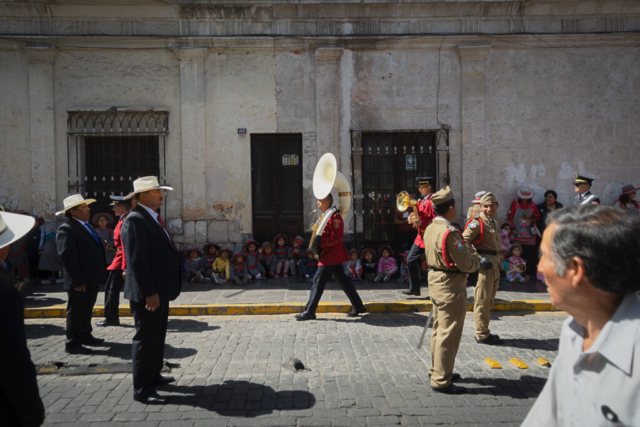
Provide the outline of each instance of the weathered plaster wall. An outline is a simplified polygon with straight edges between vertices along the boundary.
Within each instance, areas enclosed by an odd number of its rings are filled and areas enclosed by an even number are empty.
[[[31,162],[30,139],[28,77],[28,68],[26,59],[23,51],[0,51],[0,116],[0,189],[0,204],[11,209],[22,209],[31,212]],[[42,212],[34,212],[34,214],[42,215]]]
[[[205,116],[207,124],[206,165],[207,202],[210,210],[210,218],[219,220],[209,222],[207,234],[210,240],[238,242],[252,233],[250,133],[275,133],[277,129],[276,85],[275,81],[276,63],[273,50],[266,49],[260,52],[233,51],[235,52],[213,51],[208,56],[205,67],[206,94],[205,99]],[[247,128],[247,135],[241,135],[237,133],[237,128]],[[185,228],[185,241],[189,241],[189,230]]]
[[[610,55],[601,55],[611,50],[581,49],[572,54],[550,49],[495,49],[488,54],[486,65],[486,102],[485,106],[486,156],[477,160],[475,168],[483,179],[479,186],[496,192],[502,202],[503,215],[514,196],[517,186],[527,183],[536,191],[535,202],[542,202],[544,190],[553,189],[559,194],[559,202],[571,204],[574,193],[572,178],[575,172],[596,178],[591,191],[600,196],[602,204],[612,204],[624,184],[637,183],[640,172],[638,153],[640,146],[640,105],[637,98],[640,93],[640,48],[635,47]],[[489,164],[492,170],[483,170]]]
[[[316,93],[314,53],[310,50],[291,49],[275,51],[275,85],[277,116],[277,133],[303,133],[303,153],[302,157],[303,179],[303,200],[304,226],[305,230],[309,229],[314,220],[314,216],[310,211],[316,208],[315,201],[312,190],[312,181],[314,169],[318,159],[321,154],[317,152],[316,141],[316,123],[315,119]]]
[[[459,131],[460,123],[460,64],[454,49],[444,49],[439,52],[437,48],[425,50],[353,51],[354,74],[351,95],[351,128],[359,131],[396,130],[415,130],[438,129],[443,125],[449,125],[452,129],[450,133],[451,173],[451,184],[455,190],[460,190],[458,159],[460,155]]]
[[[182,183],[180,101],[180,70],[176,56],[170,49],[152,50],[103,50],[61,51],[56,59],[54,72],[55,92],[56,147],[58,207],[62,208],[62,199],[68,194],[67,183],[67,109],[74,107],[109,106],[160,106],[170,109],[169,122],[170,134],[166,136],[167,181],[174,189],[166,198],[168,218],[182,217]]]

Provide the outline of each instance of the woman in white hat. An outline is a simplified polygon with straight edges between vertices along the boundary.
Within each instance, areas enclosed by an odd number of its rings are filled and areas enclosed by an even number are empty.
[[[640,203],[635,200],[636,194],[638,189],[632,185],[625,185],[622,189],[622,191],[618,199],[614,203],[614,207],[622,209],[628,214],[637,216],[640,215]]]
[[[515,233],[513,243],[517,243],[521,245],[523,249],[522,257],[527,261],[527,269],[526,273],[531,276],[535,276],[538,257],[537,252],[536,240],[537,234],[536,222],[540,219],[540,214],[533,200],[535,193],[528,185],[522,185],[516,189],[517,199],[514,199],[508,213],[508,218]]]
[[[55,215],[64,214],[68,220],[59,227],[56,237],[57,250],[63,265],[64,287],[67,292],[68,300],[66,313],[67,321],[65,351],[70,354],[91,354],[92,350],[84,346],[101,345],[105,340],[96,338],[92,335],[91,316],[100,285],[105,283],[107,278],[107,268],[104,249],[99,237],[89,222],[91,212],[88,205],[95,202],[95,199],[85,199],[79,194],[66,197],[63,202],[65,208]]]
[[[3,349],[3,361],[11,361],[0,377],[0,419],[4,425],[37,426],[41,425],[44,420],[45,412],[43,404],[39,394],[35,368],[31,360],[24,329],[24,307],[21,295],[18,291],[0,276],[0,334],[1,339],[0,344]],[[31,216],[0,212],[0,263],[4,262],[8,254],[10,244],[20,239],[32,229],[36,220]]]

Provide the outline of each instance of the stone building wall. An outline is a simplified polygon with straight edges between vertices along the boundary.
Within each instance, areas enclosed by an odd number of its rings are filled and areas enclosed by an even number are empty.
[[[167,182],[174,187],[167,200],[168,224],[177,241],[186,244],[211,240],[236,243],[252,234],[250,140],[252,133],[302,133],[304,202],[305,214],[314,208],[311,181],[318,157],[325,152],[335,153],[341,172],[351,181],[352,144],[358,132],[449,129],[449,170],[452,189],[465,206],[480,188],[497,192],[503,216],[517,186],[527,183],[535,189],[539,202],[545,189],[554,188],[566,203],[572,196],[571,175],[579,172],[598,178],[593,188],[605,203],[612,203],[622,185],[640,175],[637,157],[640,129],[637,95],[640,91],[640,3],[633,1],[429,1],[313,3],[309,1],[251,2],[242,5],[209,1],[133,0],[126,6],[97,6],[94,1],[0,1],[0,130],[0,202],[45,216],[52,225],[67,193],[68,162],[66,127],[68,109],[157,106],[169,111],[169,133],[166,137]],[[347,232],[355,230],[352,217],[348,216]],[[248,135],[237,134],[237,128],[247,128]],[[306,229],[314,218],[304,215]],[[356,160],[355,177],[360,177]]]

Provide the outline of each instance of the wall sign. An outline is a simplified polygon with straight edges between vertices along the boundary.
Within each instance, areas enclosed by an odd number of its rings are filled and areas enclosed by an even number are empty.
[[[282,162],[283,166],[294,166],[299,165],[299,156],[296,154],[284,154],[282,157]]]
[[[417,156],[415,155],[408,155],[404,156],[406,157],[405,167],[407,171],[412,171],[417,170]]]

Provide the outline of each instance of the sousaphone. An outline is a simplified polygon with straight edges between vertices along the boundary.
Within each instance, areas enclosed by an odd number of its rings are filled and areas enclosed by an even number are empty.
[[[337,162],[335,156],[330,153],[326,153],[320,158],[314,172],[313,183],[313,188],[314,196],[319,200],[326,198],[335,186],[338,190],[339,202],[338,207],[332,207],[325,212],[323,216],[318,215],[318,219],[312,227],[312,234],[309,248],[313,250],[317,256],[319,252],[320,239],[315,239],[316,235],[322,235],[325,227],[334,213],[338,211],[344,219],[350,207],[351,201],[351,191],[349,183],[342,173],[337,170]]]

